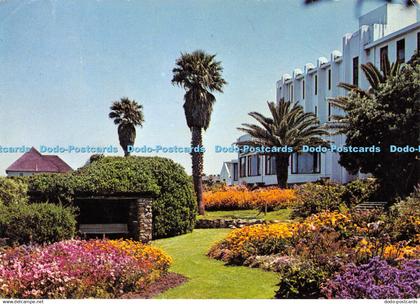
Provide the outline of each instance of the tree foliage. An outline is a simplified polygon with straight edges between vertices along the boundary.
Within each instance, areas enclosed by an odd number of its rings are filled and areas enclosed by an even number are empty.
[[[0,177],[0,204],[10,205],[20,203],[27,201],[27,192],[28,188],[26,182],[22,178],[18,178]]]
[[[418,148],[420,144],[420,76],[419,53],[416,53],[408,63],[392,69],[381,72],[370,64],[362,68],[371,87],[368,91],[342,84],[341,86],[350,89],[348,96],[336,98],[334,104],[344,110],[346,114],[341,117],[334,117],[338,120],[339,132],[346,135],[346,146],[376,146],[381,148],[381,153],[341,153],[340,163],[351,173],[356,174],[357,172],[370,173],[377,177],[386,198],[391,198],[397,196],[404,196],[413,191],[414,186],[420,182],[420,161],[418,152],[412,152],[390,153],[390,145],[404,147],[408,146]]]
[[[328,131],[320,125],[319,121],[315,114],[311,112],[304,112],[302,106],[290,102],[282,101],[278,103],[267,102],[271,117],[267,117],[257,112],[252,112],[248,114],[258,122],[258,124],[252,124],[244,123],[238,130],[245,132],[251,136],[251,140],[238,143],[238,145],[248,145],[258,147],[280,147],[287,146],[292,148],[296,153],[304,145],[327,145],[326,141],[322,139],[322,136],[328,135]],[[277,180],[279,187],[283,188],[287,187],[288,170],[290,153],[286,152],[268,153],[276,158],[276,168]]]
[[[118,130],[119,140],[120,144],[124,151],[125,156],[131,155],[129,154],[127,146],[134,145],[135,140],[136,136],[136,126],[142,126],[144,122],[143,106],[135,101],[124,97],[118,101],[114,101],[111,107],[110,106],[111,111],[109,114],[109,118],[113,119],[115,124],[118,125]]]
[[[222,76],[223,69],[221,63],[215,60],[215,55],[210,55],[200,49],[191,53],[183,53],[180,58],[176,60],[176,65],[172,72],[173,72],[172,84],[181,86],[185,89],[184,102],[183,106],[187,124],[192,133],[191,145],[198,148],[202,147],[202,129],[207,130],[210,124],[211,116],[216,99],[213,92],[223,92],[223,88],[227,83]],[[198,207],[200,214],[204,214],[204,208],[202,200],[203,152],[192,151],[192,171],[194,186],[197,198]]]

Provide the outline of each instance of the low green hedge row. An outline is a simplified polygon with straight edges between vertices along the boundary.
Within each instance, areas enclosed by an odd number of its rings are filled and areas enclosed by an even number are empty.
[[[9,245],[36,243],[51,243],[74,237],[76,226],[75,213],[73,208],[47,203],[28,204],[24,202],[6,205],[0,205],[0,238],[5,238]]]

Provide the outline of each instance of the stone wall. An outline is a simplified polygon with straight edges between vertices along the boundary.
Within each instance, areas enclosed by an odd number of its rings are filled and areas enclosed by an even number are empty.
[[[150,242],[152,239],[153,226],[152,213],[152,198],[139,198],[130,203],[129,210],[129,215],[128,228],[133,239],[146,243]]]

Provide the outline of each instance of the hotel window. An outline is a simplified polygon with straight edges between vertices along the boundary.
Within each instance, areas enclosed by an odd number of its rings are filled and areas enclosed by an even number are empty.
[[[353,75],[353,85],[354,85],[358,86],[359,82],[359,76],[358,78],[359,68],[359,59],[358,57],[354,57],[353,60],[353,69],[352,67]]]
[[[233,179],[234,181],[238,181],[238,163],[233,163]]]
[[[382,72],[384,69],[384,67],[385,61],[388,56],[388,46],[385,46],[380,49],[380,68]]]
[[[318,93],[318,77],[316,74],[314,77],[314,86],[315,90],[314,94],[317,95]]]
[[[260,163],[260,159],[259,155],[250,155],[252,156],[248,156],[248,176],[259,176],[260,174],[260,169],[259,171]]]
[[[397,40],[396,53],[397,51],[396,55],[397,61],[399,61],[401,63],[405,62],[405,41],[406,40],[402,39],[398,41]]]
[[[329,69],[328,72],[328,90],[331,90],[331,86],[332,82],[330,81],[332,81],[331,76],[331,69]]]
[[[267,155],[266,157],[265,155],[265,175],[275,175],[276,173],[276,160],[275,156],[271,156]]]
[[[302,99],[305,99],[305,80],[302,80]]]
[[[331,121],[332,108],[330,107],[332,107],[331,103],[327,100],[328,106],[328,121]]]
[[[420,32],[418,32],[417,35],[417,52],[420,52]]]
[[[314,108],[314,112],[315,116],[318,116],[318,108],[316,105]]]
[[[320,168],[321,154],[319,153],[296,153],[292,154],[292,174],[313,174],[320,173]]]
[[[239,176],[242,177],[246,177],[246,157],[240,157],[239,160]]]
[[[289,94],[290,98],[289,98],[292,103],[294,100],[294,91],[293,84],[291,84],[289,88]]]

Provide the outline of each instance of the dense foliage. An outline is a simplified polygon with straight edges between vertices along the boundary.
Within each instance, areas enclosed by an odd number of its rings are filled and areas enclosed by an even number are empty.
[[[75,234],[76,224],[75,216],[73,208],[47,203],[41,203],[31,204],[22,203],[18,204],[13,204],[8,206],[0,205],[0,238],[6,238],[9,244],[50,243],[72,238]]]
[[[378,196],[378,192],[379,186],[376,180],[372,178],[368,178],[366,179],[356,179],[344,185],[344,191],[341,196],[342,201],[346,204],[347,207],[353,207],[361,203],[371,200],[375,200]]]
[[[307,260],[300,261],[298,260],[287,265],[280,270],[280,283],[278,284],[279,288],[275,295],[276,298],[297,299],[313,299],[321,297],[320,288],[320,283],[324,281],[327,276],[324,270],[311,261]]]
[[[338,184],[332,183],[321,184],[313,183],[306,183],[295,188],[296,192],[297,200],[293,213],[293,217],[304,217],[324,211],[331,211],[338,210],[341,203],[342,203],[341,198],[345,190],[343,186]]]
[[[190,179],[181,166],[169,159],[157,157],[103,157],[70,174],[64,175],[37,175],[30,178],[29,183],[29,188],[35,198],[36,194],[39,198],[53,202],[59,202],[71,204],[75,194],[79,192],[98,194],[105,194],[139,192],[146,192],[155,196],[153,203],[153,231],[154,237],[166,237],[185,233],[192,230],[195,221],[196,209],[195,200]]]
[[[22,179],[16,178],[0,177],[0,204],[8,205],[27,201],[27,192],[28,188],[26,183]]]
[[[341,132],[346,135],[346,146],[374,146],[382,148],[380,153],[341,153],[340,164],[352,173],[371,173],[377,178],[381,185],[381,192],[385,198],[408,195],[420,181],[420,160],[416,151],[391,153],[390,145],[401,147],[418,147],[420,143],[420,65],[418,61],[420,53],[417,53],[408,64],[403,64],[401,69],[396,68],[394,74],[383,74],[371,64],[364,68],[365,74],[372,77],[367,77],[371,84],[372,90],[366,91],[346,85],[351,89],[348,96],[340,99],[340,107],[347,113],[342,120]]]
[[[294,190],[290,189],[266,188],[262,188],[252,191],[243,186],[233,186],[231,187],[226,187],[212,191],[206,191],[203,195],[203,200],[206,210],[230,210],[253,209],[257,208],[262,210],[266,209],[269,211],[279,208],[287,208],[296,198]]]
[[[77,240],[59,242],[45,246],[24,246],[7,249],[0,254],[0,297],[5,298],[86,298],[90,297],[105,298],[115,298],[126,292],[142,290],[147,285],[166,273],[171,263],[171,258],[159,249],[138,242],[117,240],[116,241],[100,240],[83,241]]]
[[[325,211],[331,211],[340,210],[353,207],[361,203],[375,198],[378,190],[378,185],[375,179],[370,178],[365,180],[357,179],[344,185],[333,183],[328,181],[326,182],[308,183],[301,185],[295,187],[296,195],[297,199],[294,205],[293,217],[300,217],[304,218],[310,215]]]
[[[391,237],[398,241],[408,241],[415,238],[420,236],[420,188],[417,188],[415,192],[405,199],[400,201],[391,208],[390,213],[390,225],[393,227]]]

